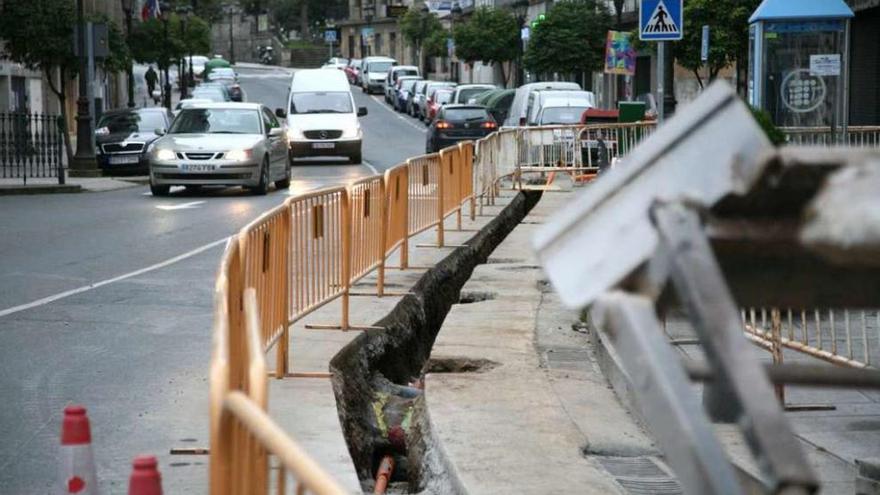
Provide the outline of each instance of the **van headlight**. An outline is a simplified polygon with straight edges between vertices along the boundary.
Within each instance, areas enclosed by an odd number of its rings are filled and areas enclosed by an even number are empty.
[[[348,139],[357,138],[361,138],[361,129],[360,125],[355,127],[350,127],[343,129],[342,138],[350,138]]]
[[[175,159],[176,157],[175,153],[169,149],[158,149],[155,153],[156,159],[160,161],[170,161]]]
[[[297,128],[293,127],[289,127],[287,131],[287,135],[289,140],[305,139],[302,129]]]

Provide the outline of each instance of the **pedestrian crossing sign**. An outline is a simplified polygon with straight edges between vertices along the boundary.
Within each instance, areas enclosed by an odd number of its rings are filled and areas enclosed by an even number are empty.
[[[641,0],[639,16],[639,36],[641,40],[654,41],[669,41],[682,39],[683,27],[683,0]]]

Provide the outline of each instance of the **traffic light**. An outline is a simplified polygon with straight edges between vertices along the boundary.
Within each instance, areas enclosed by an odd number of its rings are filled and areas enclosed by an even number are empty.
[[[530,25],[532,29],[536,28],[539,24],[545,20],[546,14],[542,13],[537,16],[535,20],[532,21]]]

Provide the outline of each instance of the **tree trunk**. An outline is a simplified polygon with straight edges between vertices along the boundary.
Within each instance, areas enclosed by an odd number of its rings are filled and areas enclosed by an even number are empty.
[[[507,87],[508,75],[505,73],[504,64],[503,62],[496,62],[498,63],[502,79],[502,87],[505,88]]]
[[[691,72],[693,72],[696,78],[698,83],[701,90],[704,89],[704,85],[698,69],[695,69]]]
[[[51,69],[45,69],[44,72],[51,91],[55,94],[59,101],[62,120],[61,125],[62,133],[62,137],[64,144],[68,167],[73,163],[74,153],[70,140],[70,135],[67,123],[67,119],[66,96],[64,91],[65,73],[66,72],[63,68],[59,68],[60,86],[60,92],[55,85]]]
[[[308,0],[300,0],[300,37],[305,40],[310,39],[309,26],[309,15]]]

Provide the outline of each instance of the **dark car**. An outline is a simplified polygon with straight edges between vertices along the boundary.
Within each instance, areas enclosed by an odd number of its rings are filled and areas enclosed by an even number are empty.
[[[149,164],[146,151],[150,144],[160,137],[156,130],[163,132],[169,128],[174,116],[164,108],[157,107],[153,108],[112,110],[104,113],[96,125],[96,157],[100,168],[108,172],[121,173],[148,173]]]
[[[497,124],[484,107],[478,105],[452,104],[443,106],[438,112],[436,119],[432,122],[428,130],[426,142],[426,152],[431,153],[464,140],[477,140],[489,135],[497,129]]]

